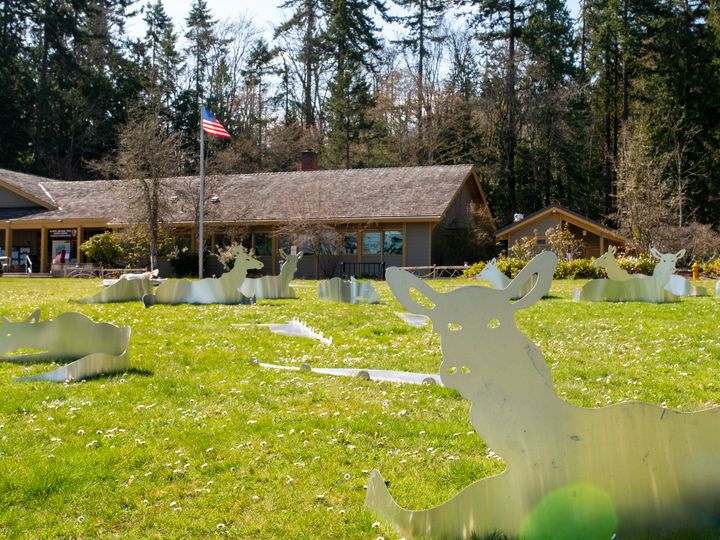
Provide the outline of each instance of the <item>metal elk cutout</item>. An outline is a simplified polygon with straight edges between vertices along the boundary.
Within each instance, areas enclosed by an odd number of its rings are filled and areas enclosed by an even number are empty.
[[[684,249],[674,254],[662,254],[653,248],[650,253],[660,260],[655,267],[652,276],[637,274],[630,274],[618,267],[614,255],[615,251],[614,247],[609,247],[608,252],[593,262],[593,266],[605,267],[609,279],[596,279],[586,283],[580,291],[575,294],[577,299],[583,301],[635,301],[660,303],[677,301],[679,296],[690,294],[690,286],[688,282],[679,276],[673,276],[677,261],[686,254]]]
[[[551,538],[608,539],[617,534],[619,538],[656,537],[675,532],[691,534],[701,530],[720,531],[720,409],[694,413],[680,413],[647,403],[627,402],[597,409],[583,409],[567,403],[556,395],[547,363],[538,347],[515,327],[514,312],[532,306],[549,290],[556,262],[555,255],[547,251],[535,257],[504,290],[471,286],[440,294],[415,276],[394,267],[385,275],[392,291],[409,312],[427,314],[441,337],[443,357],[440,373],[443,384],[456,389],[472,402],[471,423],[488,446],[507,461],[507,469],[501,474],[476,481],[447,502],[432,509],[416,511],[404,510],[394,501],[378,470],[369,478],[366,505],[407,535],[438,538],[481,538],[496,534],[527,539]],[[512,298],[532,275],[539,277],[533,289],[513,303]],[[433,305],[424,307],[410,295],[414,289]]]
[[[55,382],[73,381],[127,370],[129,363],[128,355],[130,327],[117,327],[108,323],[97,323],[83,314],[72,312],[63,313],[54,320],[39,321],[40,311],[36,310],[26,321],[12,322],[2,316],[0,327],[0,361],[18,364],[24,364],[44,362],[58,362],[66,365],[46,373],[17,379],[21,381],[45,380]],[[23,349],[33,349],[42,351],[30,354],[9,355]]]
[[[289,255],[283,250],[279,251],[283,261],[279,275],[275,276],[265,276],[256,279],[250,278],[246,278],[243,283],[241,289],[242,294],[248,298],[265,299],[296,298],[295,290],[289,284],[297,270],[298,263],[303,255],[302,251],[294,255]]]
[[[169,279],[161,283],[157,288],[154,294],[146,294],[142,299],[146,307],[156,304],[232,304],[250,303],[250,299],[244,295],[240,291],[248,270],[263,268],[263,263],[254,258],[243,246],[237,246],[234,252],[236,256],[233,268],[218,278],[207,278],[195,281],[176,279]]]

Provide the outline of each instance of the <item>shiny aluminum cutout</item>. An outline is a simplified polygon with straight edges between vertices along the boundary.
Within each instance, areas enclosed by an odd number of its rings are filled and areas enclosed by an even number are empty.
[[[356,281],[353,276],[348,282],[338,277],[335,277],[328,280],[318,281],[318,295],[319,299],[329,301],[356,304],[366,303],[370,304],[380,303],[380,297],[369,281]]]
[[[20,381],[43,381],[59,382],[74,381],[126,371],[129,366],[128,354],[130,333],[130,327],[118,327],[108,323],[97,323],[81,313],[67,312],[60,315],[54,320],[39,321],[40,310],[36,310],[30,317],[20,322],[12,322],[4,317],[0,318],[0,361],[18,364],[26,364],[42,362],[57,362],[65,364],[49,372],[16,379]],[[14,355],[9,354],[22,349],[35,349],[43,352]]]
[[[236,256],[233,268],[218,278],[206,278],[198,280],[174,279],[169,279],[160,284],[153,294],[147,294],[141,298],[146,307],[157,304],[244,304],[251,303],[252,299],[245,296],[240,291],[248,270],[263,268],[263,263],[254,258],[243,246],[238,246],[233,250]]]
[[[487,263],[476,277],[476,279],[489,281],[494,289],[505,289],[510,284],[511,279],[499,270],[496,265],[496,259],[494,258]],[[534,284],[535,278],[530,278],[521,288],[518,293],[518,297],[522,297],[529,292]]]
[[[264,276],[260,278],[246,278],[243,282],[241,289],[242,294],[249,298],[254,297],[257,299],[269,299],[292,298],[296,297],[295,291],[289,284],[296,272],[298,263],[303,255],[302,251],[294,255],[292,254],[288,255],[285,251],[281,250],[279,252],[283,261],[279,275],[275,276]]]
[[[393,499],[379,472],[374,470],[367,485],[366,506],[407,536],[469,539],[473,534],[480,538],[495,534],[531,539],[548,538],[652,538],[675,532],[691,536],[698,531],[720,532],[720,408],[694,413],[679,413],[651,404],[630,401],[596,409],[579,408],[564,401],[554,391],[550,369],[540,349],[515,327],[515,312],[530,307],[549,291],[556,262],[555,255],[547,251],[534,258],[504,290],[481,287],[462,287],[447,293],[439,293],[417,277],[394,267],[387,270],[386,278],[393,293],[409,312],[428,315],[441,338],[443,360],[439,374],[444,383],[472,402],[470,422],[488,446],[508,463],[503,473],[474,482],[444,504],[427,510],[411,511],[400,507]],[[532,290],[515,302],[511,300],[532,275],[539,277]],[[422,306],[412,295],[419,295],[433,307]],[[540,309],[553,309],[548,303]]]
[[[115,281],[108,286],[89,297],[79,300],[78,303],[83,304],[113,303],[118,302],[140,301],[146,295],[153,293],[153,284],[151,279],[132,279],[122,278]]]
[[[578,293],[574,293],[574,297],[579,300],[597,302],[605,301],[612,302],[635,301],[661,303],[679,301],[678,294],[688,290],[683,282],[678,286],[677,278],[687,282],[680,277],[672,278],[677,262],[685,253],[684,249],[674,254],[662,254],[653,248],[649,251],[659,260],[651,276],[639,274],[630,274],[619,268],[614,258],[615,248],[611,245],[605,254],[593,262],[593,266],[604,267],[609,276],[613,275],[621,279],[606,278],[596,279],[587,282]]]
[[[290,366],[261,363],[257,364],[266,369],[310,372],[333,376],[358,377],[367,380],[419,385],[426,384],[436,384],[443,387],[441,379],[437,375],[391,370],[347,368],[314,368],[307,364],[300,366]]]

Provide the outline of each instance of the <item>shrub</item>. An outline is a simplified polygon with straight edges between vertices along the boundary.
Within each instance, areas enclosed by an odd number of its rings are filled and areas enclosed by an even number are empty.
[[[93,262],[105,266],[116,266],[118,262],[124,255],[124,251],[120,243],[116,234],[108,231],[91,237],[85,242],[80,245],[80,250]]]
[[[193,252],[186,247],[182,248],[175,247],[168,255],[167,258],[174,270],[175,274],[178,278],[191,276],[195,274],[198,266],[198,253]]]
[[[637,256],[627,256],[617,259],[618,266],[630,273],[637,273],[651,275],[657,263],[657,259],[646,253],[641,253]]]
[[[553,279],[597,279],[607,277],[604,269],[592,266],[593,259],[585,258],[587,259],[575,259],[570,261],[559,259]]]
[[[559,259],[553,279],[597,279],[607,277],[604,269],[592,266],[594,259],[590,258],[569,260]],[[655,267],[657,260],[645,253],[637,257],[624,257],[617,260],[620,267],[631,273],[640,273],[650,275]],[[524,268],[527,263],[524,259],[512,257],[502,257],[497,259],[496,264],[498,269],[512,279]],[[469,278],[475,277],[480,273],[487,263],[479,262],[474,264],[464,271],[463,276]],[[716,274],[720,276],[720,259],[716,259],[714,267]],[[706,273],[710,273],[707,269],[703,269]]]
[[[707,275],[707,276],[720,277],[720,258],[716,258],[703,264],[702,269],[703,273]]]
[[[463,271],[463,277],[467,278],[471,278],[475,277],[483,270],[487,263],[482,261],[475,263],[467,268],[467,269]]]

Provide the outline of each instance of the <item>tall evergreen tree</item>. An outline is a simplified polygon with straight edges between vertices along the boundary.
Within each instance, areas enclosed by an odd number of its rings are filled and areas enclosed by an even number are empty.
[[[375,9],[381,16],[385,16],[387,10],[384,0],[329,0],[328,25],[324,38],[335,65],[335,73],[329,86],[330,96],[327,106],[328,120],[330,131],[328,135],[331,150],[338,162],[349,168],[353,166],[352,147],[371,126],[366,115],[373,102],[366,73],[372,71],[381,47],[378,35],[378,29],[371,16],[371,9]]]
[[[531,4],[530,0],[456,0],[459,5],[473,7],[472,20],[476,29],[478,39],[489,48],[500,42],[504,44],[505,68],[505,99],[506,117],[501,136],[504,158],[504,177],[507,187],[509,211],[513,214],[517,209],[517,194],[516,157],[518,130],[518,113],[519,109],[517,96],[518,48],[527,20],[527,13]]]
[[[417,126],[421,140],[423,137],[423,116],[431,113],[431,104],[426,99],[425,89],[426,85],[426,65],[429,52],[427,47],[431,41],[437,41],[442,38],[437,32],[443,20],[448,7],[447,2],[440,0],[393,0],[395,4],[409,11],[407,15],[395,17],[394,20],[402,23],[408,34],[399,42],[405,47],[416,53],[417,62],[416,73],[417,100],[416,117]]]
[[[321,60],[322,50],[321,25],[326,13],[325,11],[327,0],[286,0],[280,7],[284,9],[292,9],[293,11],[289,18],[278,26],[275,31],[275,37],[294,30],[300,32],[302,36],[302,42],[300,58],[303,68],[300,80],[302,87],[302,115],[304,127],[308,128],[316,125],[316,112],[319,64]]]

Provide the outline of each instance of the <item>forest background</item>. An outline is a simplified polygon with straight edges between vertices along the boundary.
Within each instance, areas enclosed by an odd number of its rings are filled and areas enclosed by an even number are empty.
[[[178,139],[180,173],[197,174],[199,105],[205,103],[234,136],[231,141],[211,141],[208,150],[209,173],[242,173],[296,169],[300,152],[311,147],[319,152],[321,168],[378,167],[473,163],[484,181],[498,225],[508,223],[515,212],[528,213],[555,202],[636,235],[639,221],[665,227],[710,229],[720,216],[720,17],[717,0],[583,0],[574,18],[563,0],[287,0],[278,3],[283,15],[270,37],[247,16],[224,20],[215,19],[205,0],[194,0],[183,25],[174,25],[160,0],[0,0],[0,146],[0,167],[69,180],[98,178],[98,162],[114,159],[123,130],[134,113],[159,116],[164,134]],[[128,33],[128,21],[141,16],[143,27]],[[395,38],[382,29],[393,24]]]

